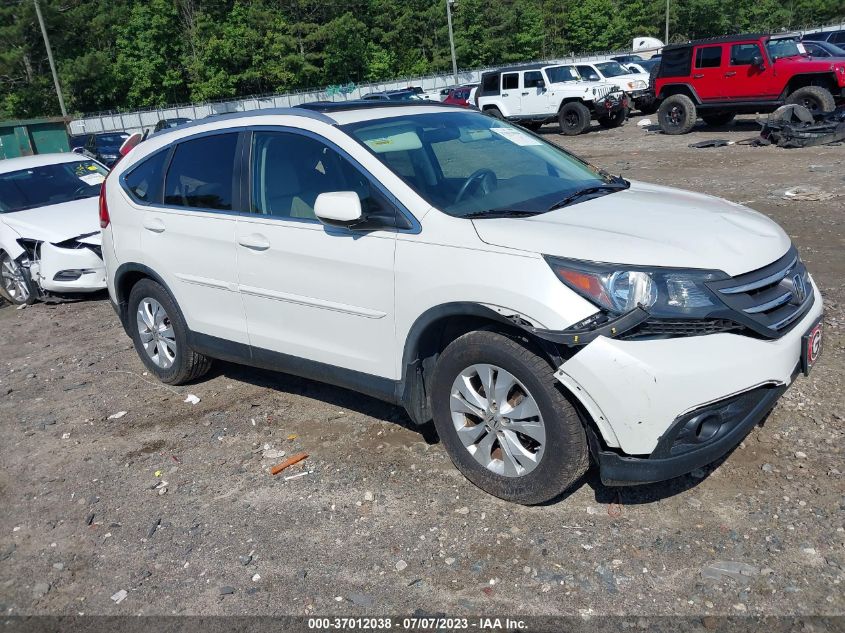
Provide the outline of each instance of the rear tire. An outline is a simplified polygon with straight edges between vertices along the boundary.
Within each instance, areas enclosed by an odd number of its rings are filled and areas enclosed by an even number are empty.
[[[505,118],[501,111],[497,107],[493,106],[494,107],[485,108],[483,113],[487,115],[500,120],[504,120]]]
[[[579,102],[571,102],[563,105],[560,109],[558,119],[560,127],[561,133],[565,135],[572,136],[580,134],[587,129],[590,125],[591,116],[590,111],[585,105]]]
[[[695,124],[697,116],[696,107],[692,100],[687,96],[683,94],[676,94],[668,97],[663,100],[658,110],[658,118],[661,129],[665,134],[672,135],[676,135],[685,134],[691,131]]]
[[[432,378],[431,401],[434,421],[439,436],[456,467],[475,485],[496,497],[521,504],[538,504],[555,498],[579,480],[588,468],[588,452],[585,431],[576,411],[557,386],[551,365],[521,342],[496,332],[476,331],[462,336],[450,344],[438,359]],[[481,376],[491,376],[493,399],[487,398]]]
[[[785,101],[789,104],[803,105],[813,114],[819,114],[833,111],[836,107],[835,100],[830,91],[822,87],[816,86],[807,86],[796,90],[789,95]]]
[[[599,118],[598,121],[601,126],[608,129],[620,127],[624,124],[627,118],[627,114],[626,109],[621,109],[616,112],[608,116]]]
[[[150,279],[143,279],[134,285],[129,295],[127,316],[128,326],[136,351],[148,370],[166,384],[178,385],[193,381],[207,373],[211,366],[211,360],[189,348],[187,340],[188,329],[181,311],[175,301],[161,285]]]
[[[736,117],[735,113],[715,113],[711,114],[702,114],[701,117],[705,124],[712,127],[718,127],[726,125],[732,121]]]

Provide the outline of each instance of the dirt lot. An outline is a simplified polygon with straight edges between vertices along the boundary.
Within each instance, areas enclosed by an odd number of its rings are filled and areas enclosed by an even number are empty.
[[[620,489],[602,487],[593,471],[569,496],[543,507],[520,507],[491,498],[462,479],[435,438],[413,429],[402,410],[350,392],[278,374],[218,362],[210,377],[190,387],[166,388],[148,376],[104,297],[76,303],[0,309],[0,608],[4,614],[409,614],[418,608],[455,614],[845,614],[845,489],[842,445],[845,438],[845,311],[845,146],[792,150],[738,146],[691,150],[687,144],[708,138],[745,139],[759,129],[748,121],[717,131],[700,128],[686,137],[669,137],[637,127],[635,119],[622,128],[563,139],[549,126],[548,137],[612,172],[628,177],[707,192],[752,206],[777,220],[795,240],[827,300],[825,353],[810,378],[797,380],[765,423],[720,465],[664,484]],[[266,451],[309,452],[310,458],[284,475],[307,473],[293,480],[268,475]],[[784,199],[783,190],[800,185],[840,196],[822,201]],[[719,561],[736,571],[720,577],[709,566]],[[122,589],[129,595],[118,604],[109,597]],[[196,406],[183,402],[189,392],[202,400]]]

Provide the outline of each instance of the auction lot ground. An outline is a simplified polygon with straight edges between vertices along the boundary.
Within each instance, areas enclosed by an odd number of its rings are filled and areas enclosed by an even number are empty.
[[[845,145],[799,150],[737,146],[692,150],[687,144],[710,138],[738,140],[754,136],[759,128],[750,119],[720,130],[701,128],[684,137],[669,137],[637,127],[635,118],[622,128],[565,139],[550,125],[543,134],[605,169],[632,178],[701,191],[744,203],[776,219],[794,239],[826,298],[826,348],[810,378],[799,378],[769,417],[722,464],[664,484],[620,489],[602,487],[593,471],[569,496],[547,506],[527,508],[499,501],[474,488],[452,466],[442,446],[410,426],[402,410],[350,392],[278,374],[219,362],[208,379],[171,390],[147,376],[105,297],[75,303],[0,309],[0,609],[5,614],[411,614],[415,609],[452,614],[845,614],[845,483],[843,477],[845,346]],[[265,469],[280,459],[264,459],[265,445],[271,450],[310,453],[308,460],[273,478]],[[820,201],[783,199],[784,189],[806,185],[840,197]],[[714,579],[704,570],[714,562],[744,563],[743,573]],[[119,605],[109,597],[122,589],[129,593]],[[190,392],[202,400],[194,406],[183,401]]]

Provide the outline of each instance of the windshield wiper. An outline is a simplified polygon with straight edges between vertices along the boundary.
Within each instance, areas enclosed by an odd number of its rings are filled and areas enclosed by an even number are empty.
[[[624,184],[608,184],[589,187],[576,191],[568,196],[549,207],[548,211],[550,211],[564,207],[572,203],[578,199],[585,196],[600,193],[611,193],[627,189],[631,186],[629,182]]]
[[[490,210],[472,212],[460,217],[474,219],[498,218],[515,217],[529,217],[543,213],[543,211],[500,208],[488,209]]]

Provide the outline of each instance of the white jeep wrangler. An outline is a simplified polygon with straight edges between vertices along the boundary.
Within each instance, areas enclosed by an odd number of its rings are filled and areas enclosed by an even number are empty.
[[[476,94],[476,104],[482,111],[495,117],[510,120],[534,130],[546,123],[558,121],[563,135],[578,135],[589,127],[591,118],[596,118],[603,127],[618,127],[624,123],[628,109],[628,96],[614,84],[597,82],[584,82],[572,66],[533,64],[504,68],[484,73],[481,78],[481,84]]]

